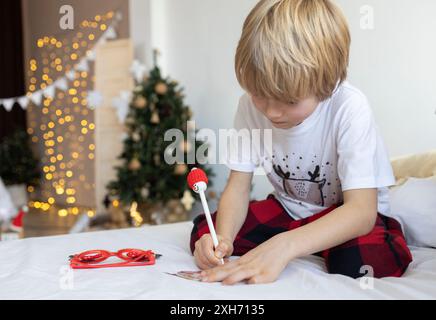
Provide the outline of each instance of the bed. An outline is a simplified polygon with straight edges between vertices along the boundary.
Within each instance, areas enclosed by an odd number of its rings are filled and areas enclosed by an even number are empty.
[[[190,253],[188,243],[192,222],[185,222],[156,226],[147,226],[140,228],[105,231],[26,239],[0,243],[0,299],[196,299],[436,299],[436,249],[410,246],[414,260],[402,278],[364,279],[354,279],[340,275],[333,275],[326,273],[322,257],[310,256],[294,260],[289,264],[276,282],[269,284],[249,285],[242,283],[232,286],[224,286],[220,283],[200,283],[179,278],[166,274],[182,270],[195,270],[196,266]],[[116,251],[122,248],[142,248],[151,249],[162,255],[155,265],[149,266],[126,268],[87,270],[71,270],[68,266],[68,256],[91,248],[98,248]],[[434,166],[428,166],[430,159],[436,159],[436,152],[429,159],[427,155],[420,157],[409,157],[396,159],[392,162],[398,180],[418,174],[413,171],[419,167],[419,176],[430,176],[436,173],[436,161],[432,162]]]

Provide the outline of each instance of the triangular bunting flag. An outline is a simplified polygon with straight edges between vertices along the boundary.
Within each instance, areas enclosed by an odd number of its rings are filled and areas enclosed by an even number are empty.
[[[15,99],[13,98],[9,98],[7,99],[3,99],[2,103],[7,112],[11,111],[15,102]]]
[[[104,38],[104,33],[99,39],[96,44],[96,46],[98,46],[105,43],[106,41],[105,36]]]
[[[49,85],[51,86],[46,87],[43,92],[46,97],[49,98],[54,98],[55,90],[55,89],[54,85]]]
[[[94,61],[95,59],[95,50],[88,50],[86,56],[87,54],[87,58],[91,61]]]
[[[124,123],[128,113],[129,109],[129,105],[131,96],[131,92],[129,91],[121,91],[120,95],[117,97],[113,99],[113,107],[117,108],[117,112],[118,118],[120,123]]]
[[[76,70],[72,69],[66,73],[66,77],[71,81],[73,81],[74,80],[76,76],[75,71]]]
[[[68,89],[68,84],[66,78],[63,77],[58,79],[54,82],[54,86],[59,89],[65,91]]]
[[[120,97],[126,101],[128,103],[130,102],[132,95],[131,91],[124,90],[120,92]]]
[[[29,100],[27,96],[22,96],[17,99],[18,104],[19,104],[24,111],[25,109],[26,111],[27,107]]]
[[[141,82],[147,69],[147,67],[143,64],[138,61],[139,60],[134,60],[130,69],[130,71],[134,77],[137,82]]]
[[[89,71],[88,63],[86,58],[83,58],[75,67],[76,70],[81,71]]]
[[[42,92],[40,91],[36,91],[35,93],[34,91],[30,97],[30,99],[35,105],[39,105],[41,104],[42,96]]]
[[[96,91],[88,91],[88,95],[87,98],[88,102],[88,106],[92,108],[96,108],[100,106],[103,100],[103,97],[100,92]]]
[[[117,34],[115,30],[111,25],[104,34],[104,38],[107,39],[113,39],[117,38]]]

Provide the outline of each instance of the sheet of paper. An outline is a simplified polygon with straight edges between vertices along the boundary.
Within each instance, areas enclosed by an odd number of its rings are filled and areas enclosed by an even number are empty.
[[[168,273],[167,271],[167,274],[179,277],[185,279],[195,281],[201,281],[201,279],[200,275],[201,271],[179,271],[176,273]]]

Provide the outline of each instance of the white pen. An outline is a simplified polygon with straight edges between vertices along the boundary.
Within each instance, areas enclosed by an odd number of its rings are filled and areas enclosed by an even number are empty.
[[[215,229],[213,223],[208,205],[204,191],[207,189],[207,185],[208,179],[204,171],[200,169],[196,168],[192,168],[190,173],[188,175],[188,184],[193,190],[195,192],[199,194],[206,218],[209,229],[213,243],[215,249],[218,245],[219,244]],[[225,264],[223,258],[220,259],[221,264]]]

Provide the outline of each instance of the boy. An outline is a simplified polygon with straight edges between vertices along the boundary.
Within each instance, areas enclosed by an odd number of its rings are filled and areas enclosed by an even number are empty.
[[[195,218],[191,238],[191,249],[202,272],[203,281],[221,281],[225,284],[232,284],[244,280],[249,283],[263,283],[275,281],[289,262],[298,257],[315,254],[324,258],[328,272],[341,274],[355,278],[363,276],[385,277],[402,275],[412,259],[398,222],[386,216],[390,212],[387,187],[395,183],[388,157],[365,96],[346,81],[350,42],[350,36],[346,20],[340,10],[330,0],[262,0],[254,8],[246,19],[236,53],[235,70],[239,82],[247,93],[241,97],[234,124],[236,129],[270,129],[272,133],[272,151],[270,155],[264,146],[252,154],[240,152],[229,155],[228,164],[231,172],[217,210],[213,217],[220,245],[214,250],[204,214]],[[253,172],[257,166],[263,166],[275,191],[265,201],[248,201]],[[220,258],[239,254],[239,259],[220,264]]]

